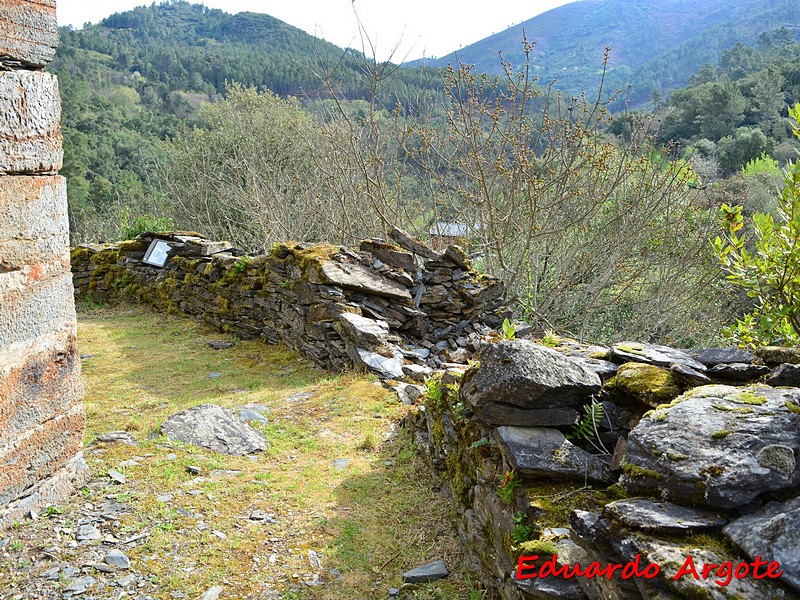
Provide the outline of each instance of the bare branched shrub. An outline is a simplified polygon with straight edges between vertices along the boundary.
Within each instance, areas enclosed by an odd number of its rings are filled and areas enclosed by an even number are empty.
[[[630,117],[632,131],[619,143],[605,132],[610,121],[602,91],[593,101],[583,97],[565,99],[551,86],[539,87],[528,63],[518,70],[504,62],[504,76],[480,75],[464,64],[444,71],[437,86],[416,86],[410,98],[396,76],[396,66],[362,56],[365,99],[351,99],[335,85],[336,61],[320,76],[328,88],[328,99],[308,101],[307,110],[272,95],[231,85],[226,101],[202,109],[206,128],[187,131],[172,143],[169,184],[181,221],[254,250],[288,239],[350,243],[362,237],[380,235],[396,224],[425,238],[434,222],[461,223],[471,234],[469,248],[476,265],[507,280],[510,297],[527,317],[543,328],[554,328],[596,340],[631,337],[676,343],[708,342],[728,317],[726,303],[714,299],[719,273],[708,244],[714,215],[697,201],[696,177],[688,163],[672,164],[650,145],[647,123]]]
[[[227,100],[201,108],[201,118],[205,127],[186,130],[168,145],[170,164],[166,179],[167,187],[175,205],[176,219],[179,225],[201,229],[207,235],[228,240],[248,250],[264,250],[276,242],[288,240],[350,242],[366,234],[373,224],[359,214],[358,207],[351,202],[353,196],[342,197],[340,184],[316,166],[321,161],[330,161],[339,165],[341,174],[349,168],[340,159],[338,144],[339,132],[328,131],[326,136],[321,135],[320,126],[302,109],[297,101],[281,99],[272,94],[233,84],[228,87]]]
[[[504,62],[504,76],[490,77],[462,64],[443,72],[443,93],[436,98],[395,98],[393,111],[378,101],[387,97],[383,65],[365,60],[365,71],[371,78],[373,99],[356,119],[331,85],[336,110],[325,118],[348,132],[342,139],[351,146],[340,151],[352,169],[346,176],[356,194],[379,215],[382,225],[401,225],[425,237],[431,225],[440,221],[463,224],[473,233],[470,250],[484,269],[506,279],[513,299],[527,316],[543,328],[556,328],[594,339],[609,339],[623,335],[677,343],[708,342],[728,315],[726,303],[717,302],[713,293],[720,272],[711,257],[709,241],[714,215],[699,205],[695,174],[686,162],[674,165],[652,146],[647,122],[631,118],[632,132],[619,144],[603,133],[610,121],[602,94],[592,101],[584,97],[564,99],[550,86],[538,86],[527,62],[519,71]],[[340,180],[334,164],[329,177]]]

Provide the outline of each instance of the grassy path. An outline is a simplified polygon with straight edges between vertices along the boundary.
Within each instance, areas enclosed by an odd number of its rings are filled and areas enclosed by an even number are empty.
[[[27,521],[7,533],[14,550],[4,558],[5,569],[20,564],[0,598],[11,597],[53,562],[41,558],[42,547],[56,543],[59,558],[76,566],[103,541],[68,543],[81,518],[111,500],[123,506],[115,519],[101,522],[106,545],[121,547],[129,557],[141,591],[155,598],[197,598],[215,584],[223,587],[221,598],[388,598],[390,587],[401,588],[401,572],[442,557],[453,573],[447,581],[402,590],[410,598],[478,598],[462,570],[459,546],[451,527],[451,506],[421,460],[398,432],[397,423],[407,409],[373,379],[352,374],[332,375],[285,348],[233,339],[187,320],[139,309],[121,308],[80,312],[79,339],[86,387],[87,445],[100,433],[125,429],[137,438],[139,445],[89,444],[85,457],[97,481],[78,499],[33,522]],[[246,405],[259,405],[268,422],[257,425],[269,439],[269,450],[254,457],[230,457],[175,443],[157,434],[161,422],[176,411],[202,403],[214,403],[234,409]],[[114,583],[122,575],[94,573],[90,566],[82,571],[108,583],[109,598],[125,597]],[[125,483],[116,485],[106,475],[110,469],[124,473]],[[234,341],[232,349],[214,350],[207,343],[213,341]],[[262,520],[248,518],[261,510]]]

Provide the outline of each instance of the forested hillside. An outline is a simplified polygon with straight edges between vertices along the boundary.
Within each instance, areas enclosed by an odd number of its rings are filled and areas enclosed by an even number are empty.
[[[343,50],[267,15],[251,13],[230,14],[180,0],[174,0],[112,15],[100,23],[77,31],[66,27],[60,30],[60,48],[51,69],[58,74],[62,91],[65,159],[63,172],[69,179],[69,193],[74,229],[91,239],[103,235],[102,226],[91,228],[91,223],[102,223],[104,214],[119,214],[118,204],[129,205],[132,197],[155,207],[161,204],[161,186],[154,183],[165,157],[159,142],[172,137],[180,126],[193,125],[199,105],[223,97],[226,83],[235,82],[306,100],[316,99],[329,92],[321,78],[326,75],[341,95],[352,99],[369,97],[368,80],[363,77],[363,58],[357,50]],[[386,98],[419,95],[422,75],[418,70],[398,72],[392,79],[392,89],[382,88]],[[429,90],[430,81],[421,85]]]
[[[539,326],[569,331],[597,340],[627,337],[688,345],[716,340],[723,324],[750,309],[752,301],[727,293],[709,241],[719,233],[719,207],[747,202],[744,213],[773,208],[781,166],[796,153],[789,110],[800,93],[800,48],[787,28],[773,28],[716,56],[712,41],[695,52],[687,36],[691,60],[670,60],[673,67],[709,62],[690,76],[692,86],[654,104],[654,112],[610,111],[607,103],[543,85],[540,53],[552,40],[522,55],[507,55],[515,64],[497,77],[481,71],[500,64],[497,57],[440,69],[406,69],[321,42],[269,16],[249,13],[233,15],[178,0],[142,7],[78,31],[64,29],[56,63],[63,95],[64,173],[68,178],[73,242],[128,238],[144,230],[186,228],[234,243],[248,252],[267,252],[274,243],[293,239],[347,244],[399,226],[424,239],[438,222],[461,224],[476,266],[506,280],[510,303]],[[689,19],[667,20],[682,5],[670,0],[658,11],[642,0],[602,18],[630,33],[655,14],[666,20],[664,30],[693,29]],[[756,28],[781,20],[771,5],[756,16],[744,10],[756,4],[743,0],[728,11],[743,28],[747,14]],[[600,82],[602,71],[573,55],[574,74],[587,88]],[[626,51],[644,55],[648,37],[662,39],[664,32],[645,31]],[[585,0],[582,10],[614,7],[616,0]],[[609,81],[627,69],[612,57]],[[731,24],[717,11],[715,25]]]
[[[721,52],[740,42],[754,44],[760,34],[785,27],[795,30],[800,26],[800,0],[611,0],[582,0],[556,8],[436,60],[416,61],[410,65],[444,66],[457,60],[476,65],[480,71],[501,73],[496,59],[499,52],[516,65],[523,60],[522,38],[524,33],[536,46],[532,60],[536,74],[544,84],[557,78],[559,87],[571,93],[597,90],[605,47],[611,47],[606,91],[621,90],[631,106],[640,106],[667,95],[671,90],[684,86],[691,74],[707,63],[716,63]]]
[[[676,142],[684,148],[693,148],[703,155],[717,159],[723,173],[728,175],[741,169],[747,163],[763,155],[771,156],[781,164],[797,156],[797,140],[792,134],[787,111],[800,97],[800,48],[789,31],[783,28],[770,35],[762,34],[754,48],[741,43],[723,53],[718,65],[707,65],[691,76],[689,86],[674,93],[669,99],[669,110],[660,127],[659,138],[662,143]]]

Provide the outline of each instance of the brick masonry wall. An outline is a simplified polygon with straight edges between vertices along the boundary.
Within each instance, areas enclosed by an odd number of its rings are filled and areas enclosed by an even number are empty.
[[[58,36],[54,1],[0,1],[0,528],[32,511],[39,512],[49,503],[58,503],[89,478],[81,452],[85,419],[82,403],[83,392],[76,340],[76,321],[70,272],[65,179],[57,175],[62,161],[58,78],[42,71],[54,54]]]

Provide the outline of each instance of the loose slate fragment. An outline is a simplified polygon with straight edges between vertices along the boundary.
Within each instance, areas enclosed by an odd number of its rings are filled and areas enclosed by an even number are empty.
[[[705,371],[706,367],[686,353],[669,347],[657,345],[626,341],[616,344],[612,348],[612,356],[623,362],[629,361],[646,363],[658,366],[669,367],[675,363],[684,365],[701,372]]]
[[[251,427],[238,418],[229,410],[213,404],[205,404],[176,413],[163,423],[161,431],[170,438],[193,444],[225,454],[236,455],[244,455],[264,451],[267,446],[267,440],[263,433]]]
[[[755,356],[749,352],[736,348],[708,348],[691,351],[688,353],[694,358],[701,363],[708,367],[713,367],[717,365],[739,363],[750,364],[755,360]]]
[[[594,481],[606,482],[612,480],[608,462],[598,455],[591,454],[576,446],[566,439],[562,433],[555,429],[536,427],[518,427],[505,426],[495,429],[494,434],[499,443],[502,453],[513,467],[522,474],[536,476],[556,476],[582,479],[587,478]]]
[[[437,560],[409,571],[403,574],[403,578],[404,582],[413,584],[430,582],[449,577],[449,572],[443,560]]]
[[[680,506],[669,502],[658,502],[643,498],[633,498],[613,502],[605,506],[604,513],[606,517],[619,522],[626,526],[644,530],[663,531],[698,530],[722,527],[728,520],[710,511]]]

